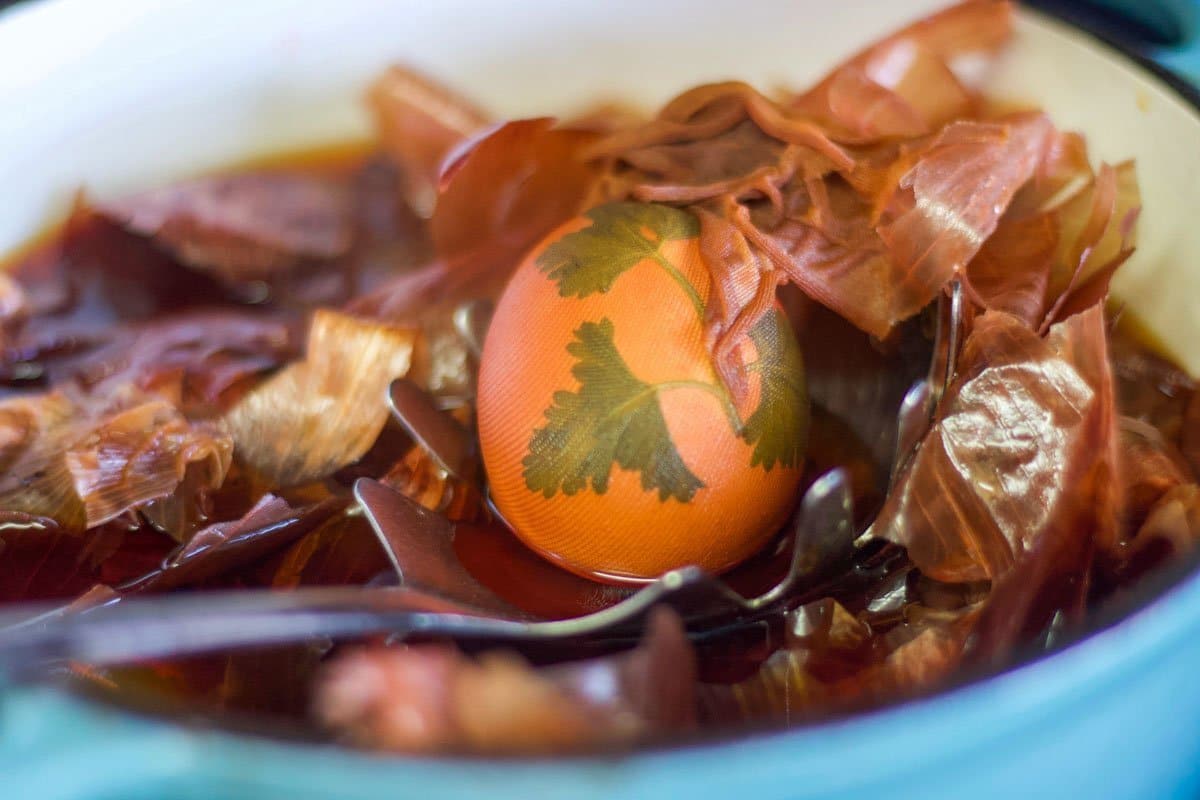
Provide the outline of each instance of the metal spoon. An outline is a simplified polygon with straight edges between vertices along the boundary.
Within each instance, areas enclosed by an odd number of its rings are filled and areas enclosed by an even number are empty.
[[[936,419],[940,402],[948,391],[956,373],[959,352],[962,344],[964,293],[960,280],[951,283],[949,294],[939,295],[937,311],[938,321],[929,371],[926,376],[912,385],[902,399],[897,416],[895,446],[888,486],[889,493],[915,457],[925,436]],[[858,548],[874,540],[872,524],[854,542]]]

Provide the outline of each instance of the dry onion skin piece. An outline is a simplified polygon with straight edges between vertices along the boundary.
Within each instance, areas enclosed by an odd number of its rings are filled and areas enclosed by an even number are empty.
[[[678,617],[667,608],[653,611],[640,645],[628,653],[542,668],[532,667],[518,655],[494,650],[474,661],[448,646],[426,645],[402,648],[377,647],[350,653],[329,664],[319,684],[313,712],[324,724],[357,744],[379,750],[412,753],[450,751],[497,755],[526,755],[576,752],[602,746],[627,746],[667,734],[688,732],[696,726],[696,658]]]
[[[1032,178],[1053,130],[1043,114],[1023,114],[986,122],[966,120],[953,122],[929,140],[918,140],[889,157],[891,174],[880,188],[855,187],[856,164],[838,174],[805,175],[783,160],[773,171],[749,182],[746,189],[718,194],[701,208],[702,240],[722,312],[711,319],[716,358],[720,361],[761,314],[779,282],[791,281],[809,296],[876,338],[886,338],[903,322],[927,307],[951,280],[962,274],[1021,187]]]
[[[182,546],[162,561],[160,567],[121,587],[122,593],[168,590],[184,586],[194,586],[253,563],[264,556],[289,545],[324,523],[341,510],[336,499],[295,507],[283,499],[271,494],[265,494],[239,519],[214,523],[198,531]]]
[[[98,400],[69,395],[60,391],[0,403],[0,424],[5,436],[0,458],[5,473],[0,485],[0,508],[53,518],[66,530],[93,528],[145,503],[171,494],[182,482],[190,464],[197,466],[200,484],[212,488],[220,487],[230,463],[232,441],[218,424],[190,422],[169,402],[128,388],[105,408]]]
[[[1168,491],[1195,479],[1179,450],[1165,438],[1160,430],[1149,423],[1123,415],[1118,421],[1118,472],[1121,484],[1120,542],[1125,543],[1132,539],[1154,506]]]
[[[461,95],[406,65],[392,65],[369,87],[367,105],[373,113],[382,143],[390,158],[402,168],[408,201],[418,212],[427,215],[431,211],[443,162],[453,150],[490,123],[490,116]]]
[[[792,724],[818,720],[834,712],[849,712],[888,700],[911,697],[928,691],[949,677],[960,663],[967,634],[977,612],[972,608],[958,609],[946,615],[947,619],[897,626],[886,632],[876,630],[831,597],[807,603],[788,614],[786,643],[749,676],[731,684],[702,683],[698,688],[701,721],[707,726],[769,721]]]
[[[205,418],[227,409],[252,378],[294,357],[297,349],[291,327],[284,319],[232,310],[182,313],[164,319],[115,327],[108,342],[57,368],[62,375],[74,378],[95,394],[105,393],[125,382],[174,398],[178,396],[177,406],[190,418]]]
[[[236,456],[272,486],[286,487],[321,479],[361,457],[372,446],[389,417],[386,392],[391,382],[408,374],[418,330],[370,321],[322,308],[312,318],[305,361],[291,364],[245,395],[224,418],[234,442]]]
[[[112,415],[66,452],[65,459],[77,493],[84,503],[87,527],[96,526],[148,501],[169,495],[182,483],[189,468],[195,470],[197,485],[215,489],[222,484],[231,462],[233,441],[218,423],[189,423],[169,402],[153,400]]]
[[[962,352],[958,378],[942,402],[938,420],[889,496],[873,528],[874,534],[906,547],[911,558],[925,574],[945,582],[1000,578],[1077,504],[1109,500],[1110,488],[1088,484],[1104,497],[1080,497],[1071,482],[1089,462],[1106,461],[1110,480],[1115,470],[1115,420],[1103,309],[1099,305],[1052,328],[1045,340],[1016,318],[996,311],[979,316]]]
[[[86,512],[82,501],[76,493],[63,454],[78,432],[75,427],[77,408],[71,398],[58,390],[43,395],[6,401],[0,405],[0,438],[0,506],[9,511],[51,518],[63,528],[78,531],[86,527]]]
[[[910,317],[931,301],[948,281],[963,271],[998,224],[1002,210],[1008,207],[1018,190],[1032,178],[1054,128],[1043,114],[1023,114],[995,122],[958,121],[946,126],[908,172],[901,179],[878,231],[900,273],[891,282],[897,289],[890,311],[894,321]]]
[[[1169,558],[1189,552],[1200,542],[1200,488],[1195,482],[1174,487],[1165,493],[1153,507],[1135,537],[1123,568],[1125,581],[1138,577]]]
[[[708,319],[708,340],[722,376],[738,392],[729,356],[767,309],[778,283],[791,282],[874,337],[884,339],[938,296],[951,279],[961,278],[1013,205],[1010,224],[976,269],[978,303],[1019,314],[1040,330],[1090,306],[1104,295],[1109,275],[1130,252],[1138,202],[1132,169],[1101,169],[1093,191],[1081,191],[1074,202],[1048,211],[1043,201],[1091,175],[1081,137],[1057,132],[1042,113],[981,117],[982,101],[962,70],[964,59],[993,59],[1012,34],[1012,4],[979,0],[960,4],[909,26],[845,62],[807,93],[782,103],[735,82],[697,87],[672,100],[647,124],[613,132],[591,147],[592,156],[612,165],[609,196],[673,203],[690,209],[702,219],[702,238],[718,301]],[[1030,249],[1050,240],[1047,251]]]
[[[471,297],[486,296],[488,281],[498,289],[523,257],[543,236],[593,203],[602,171],[584,158],[585,148],[597,138],[593,132],[557,128],[551,118],[508,121],[467,144],[443,170],[441,190],[429,225],[436,253],[453,270],[476,275]]]
[[[1141,209],[1141,198],[1134,162],[1128,161],[1114,166],[1102,164],[1093,180],[1055,210],[1060,232],[1056,256],[1049,278],[1046,314],[1039,329],[1044,333],[1050,325],[1105,299],[1112,275],[1132,254],[1136,245],[1136,225]]]
[[[135,234],[150,237],[186,265],[233,284],[272,278],[306,261],[327,261],[347,253],[353,243],[352,202],[345,187],[335,182],[309,176],[280,173],[249,173],[198,179],[100,204],[97,208],[102,215]]]
[[[1041,516],[1041,529],[1014,553],[1015,565],[997,578],[974,630],[969,655],[973,660],[1003,663],[1021,643],[1053,641],[1056,627],[1079,625],[1086,613],[1095,571],[1092,567],[1098,553],[1112,552],[1118,548],[1119,515],[1124,499],[1120,495],[1118,433],[1111,368],[1107,345],[1107,326],[1100,305],[1052,327],[1046,340],[1094,390],[1094,399],[1078,424],[1064,432],[1076,440],[1052,477],[1052,508]]]
[[[598,193],[603,169],[585,160],[585,148],[598,137],[594,132],[556,127],[552,118],[514,120],[485,130],[461,146],[443,171],[437,203],[429,222],[436,258],[429,265],[394,277],[370,293],[355,299],[348,307],[350,312],[389,321],[412,320],[432,314],[447,317],[462,303],[496,298],[525,253],[550,231],[588,207]]]
[[[968,267],[966,284],[976,303],[990,309],[1010,312],[1044,333],[1050,325],[1105,299],[1114,271],[1131,255],[1136,245],[1136,223],[1142,205],[1134,162],[1100,166],[1094,173],[1088,162],[1086,149],[1078,135],[1055,133],[1032,182],[1025,186]]]
[[[102,327],[77,329],[52,317],[36,318],[9,342],[0,357],[0,372],[4,390],[17,391],[43,385],[77,384],[94,397],[102,397],[130,384],[171,399],[188,418],[208,418],[228,408],[255,376],[296,357],[298,333],[284,316],[244,310],[220,309],[200,311],[182,311],[155,319]]]
[[[818,84],[792,101],[792,105],[823,126],[834,140],[846,144],[866,145],[897,138],[908,138],[928,134],[952,120],[970,114],[979,101],[969,76],[961,67],[966,59],[992,58],[1011,36],[1014,14],[1011,2],[964,2],[920,20],[872,45],[831,71]]]

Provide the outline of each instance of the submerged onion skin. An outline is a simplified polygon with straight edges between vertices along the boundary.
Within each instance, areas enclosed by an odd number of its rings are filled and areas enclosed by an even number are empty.
[[[746,391],[736,399],[718,378],[703,334],[710,279],[700,252],[696,217],[671,207],[641,203],[614,203],[596,208],[552,233],[520,265],[498,304],[484,347],[479,378],[478,417],[482,451],[495,505],[527,546],[561,566],[588,577],[618,581],[651,579],[670,569],[693,563],[716,573],[732,567],[761,548],[788,515],[800,477],[809,416],[799,348],[780,310],[769,313],[737,350]]]

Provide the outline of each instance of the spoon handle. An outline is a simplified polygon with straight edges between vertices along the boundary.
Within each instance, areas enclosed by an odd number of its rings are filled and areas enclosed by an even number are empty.
[[[483,618],[432,597],[403,588],[371,589],[347,587],[303,589],[285,592],[264,590],[183,594],[131,599],[115,599],[96,607],[84,609],[39,607],[0,615],[0,670],[20,676],[43,671],[47,663],[75,660],[93,664],[110,664],[189,655],[228,649],[281,645],[317,638],[350,638],[382,634],[406,635],[420,631],[502,638],[519,634],[525,626],[509,620]]]

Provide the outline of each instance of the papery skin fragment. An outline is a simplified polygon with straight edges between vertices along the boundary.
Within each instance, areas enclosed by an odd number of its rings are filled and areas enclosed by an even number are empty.
[[[617,163],[608,190],[618,196],[680,204],[700,217],[702,246],[714,284],[715,302],[706,321],[708,342],[723,378],[736,395],[739,389],[728,357],[767,310],[779,284],[789,282],[880,340],[933,301],[951,280],[962,277],[1023,186],[1033,179],[1057,139],[1045,114],[1016,114],[988,120],[956,119],[929,134],[865,151],[846,151],[830,140],[821,128],[742,84],[716,84],[689,91],[667,105],[657,119],[636,130],[616,133],[594,146],[593,152]]]
[[[651,614],[645,635],[637,648],[624,654],[536,669],[516,654],[490,650],[475,661],[446,646],[421,645],[404,648],[373,648],[348,654],[326,668],[313,711],[324,723],[363,746],[396,752],[446,751],[496,755],[524,755],[568,753],[599,746],[628,746],[654,736],[690,731],[696,724],[695,685],[696,659],[677,615],[662,607]]]
[[[218,423],[190,423],[170,403],[151,401],[114,415],[87,437],[70,448],[65,456],[76,492],[84,503],[87,527],[94,527],[150,500],[168,495],[182,482],[189,467],[197,470],[197,485],[212,489],[220,487],[230,466],[234,442]]]
[[[0,484],[0,506],[10,510],[54,518],[64,529],[77,531],[100,525],[141,504],[170,494],[180,484],[190,463],[202,467],[202,483],[212,488],[220,487],[229,466],[233,442],[219,424],[188,421],[170,402],[127,386],[104,400],[58,390],[46,394],[17,398],[0,403],[0,463],[6,472]]]
[[[365,454],[387,421],[386,389],[391,382],[407,374],[418,333],[414,328],[397,327],[322,309],[313,316],[305,361],[293,363],[249,392],[223,419],[235,441],[237,456],[274,486],[289,486],[323,478]]]
[[[327,261],[347,253],[352,243],[351,200],[344,186],[327,180],[296,174],[263,172],[197,179],[98,204],[98,212],[133,233],[151,238],[183,263],[232,284],[272,278],[308,260]]]
[[[914,562],[926,574],[943,581],[966,581],[997,578],[1008,572],[1024,553],[1030,551],[1064,507],[1080,501],[1067,481],[1087,462],[1098,457],[1115,463],[1111,375],[1108,370],[1103,311],[1097,306],[1051,329],[1050,337],[1044,340],[1013,316],[991,311],[978,318],[960,359],[959,377],[940,406],[938,420],[893,490],[872,530],[875,535],[905,546]]]
[[[402,168],[405,192],[410,205],[427,215],[432,206],[441,169],[446,158],[458,146],[490,123],[490,116],[464,97],[413,68],[394,64],[375,80],[368,90],[367,103],[373,114],[384,148],[395,163]]]

